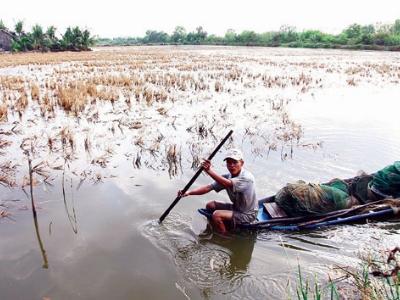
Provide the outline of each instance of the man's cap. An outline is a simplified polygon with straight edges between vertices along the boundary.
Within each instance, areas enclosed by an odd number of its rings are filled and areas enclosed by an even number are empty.
[[[243,153],[238,149],[230,149],[227,153],[224,159],[224,161],[228,159],[229,158],[233,159],[237,161],[243,160]]]

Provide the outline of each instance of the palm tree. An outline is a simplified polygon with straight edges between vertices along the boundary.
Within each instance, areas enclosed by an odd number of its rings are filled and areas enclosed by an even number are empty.
[[[84,50],[88,50],[91,45],[92,47],[95,43],[95,39],[94,38],[90,36],[90,32],[86,29],[82,32],[82,46],[86,49]]]
[[[46,31],[46,45],[49,49],[53,50],[58,51],[61,49],[60,41],[59,40],[55,35],[56,31],[56,27],[54,26],[49,26]]]
[[[15,25],[15,31],[19,37],[20,36],[21,36],[23,32],[23,26],[24,24],[22,20],[18,21]]]
[[[78,26],[77,26],[72,29],[73,40],[73,44],[75,49],[82,49],[83,39],[83,37],[82,32]]]
[[[72,48],[72,46],[73,36],[72,31],[70,27],[68,27],[65,32],[63,36],[62,34],[61,45],[63,49],[64,50],[68,50]]]
[[[36,49],[43,49],[44,43],[44,35],[42,27],[39,25],[37,24],[32,27],[32,33],[31,33],[33,44],[33,48]]]
[[[47,37],[51,40],[56,40],[55,34],[56,30],[56,27],[54,26],[49,26],[46,31],[46,33]]]

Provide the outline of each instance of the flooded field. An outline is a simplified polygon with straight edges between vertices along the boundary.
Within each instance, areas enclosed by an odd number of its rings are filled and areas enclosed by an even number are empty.
[[[223,193],[183,198],[160,226],[157,220],[193,175],[199,164],[231,129],[235,133],[212,162],[219,173],[227,172],[222,159],[227,148],[240,147],[246,155],[245,165],[257,178],[257,196],[261,198],[273,194],[286,183],[301,179],[312,182],[323,182],[335,177],[344,178],[355,176],[360,169],[372,173],[400,158],[400,53],[381,52],[225,47],[153,47],[103,48],[87,53],[68,53],[0,55],[0,241],[0,290],[2,299],[200,299],[247,299],[295,297],[298,264],[302,267],[303,276],[312,279],[316,276],[324,282],[335,275],[334,266],[357,266],[361,254],[378,253],[400,244],[400,223],[380,223],[352,226],[341,226],[313,232],[291,233],[266,232],[233,234],[226,239],[215,234],[199,236],[206,223],[195,211],[211,199],[228,199]],[[201,175],[195,185],[210,183],[210,178]]]

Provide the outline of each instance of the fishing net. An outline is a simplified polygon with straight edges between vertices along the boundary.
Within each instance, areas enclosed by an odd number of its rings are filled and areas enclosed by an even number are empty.
[[[275,199],[277,205],[283,209],[289,217],[300,216],[317,215],[350,207],[353,203],[353,199],[349,194],[349,185],[344,181],[339,179],[335,179],[326,184],[317,184],[307,183],[300,181],[293,184],[289,183],[276,194]]]
[[[348,179],[350,186],[349,190],[351,195],[357,198],[357,199],[361,204],[365,204],[374,200],[370,198],[369,192],[368,194],[368,186],[371,181],[372,181],[373,177],[372,175],[364,174],[363,175],[357,176],[349,180]]]
[[[276,194],[275,200],[278,206],[282,208],[288,216],[292,217],[297,216],[309,216],[326,213],[337,210],[348,208],[355,204],[366,203],[389,197],[400,198],[400,160],[394,163],[371,175],[366,174],[347,180],[334,179],[326,184],[318,184],[306,183],[302,181],[292,184],[289,183]],[[379,193],[380,197],[371,197],[369,189],[375,193]]]
[[[371,186],[380,192],[389,196],[396,198],[400,197],[400,161],[397,161],[392,164],[386,167],[379,171],[374,174],[372,179]]]

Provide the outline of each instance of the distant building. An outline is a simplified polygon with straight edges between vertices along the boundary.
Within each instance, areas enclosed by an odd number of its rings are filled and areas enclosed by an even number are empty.
[[[6,51],[10,51],[13,39],[13,35],[8,31],[3,29],[0,29],[0,50]]]

